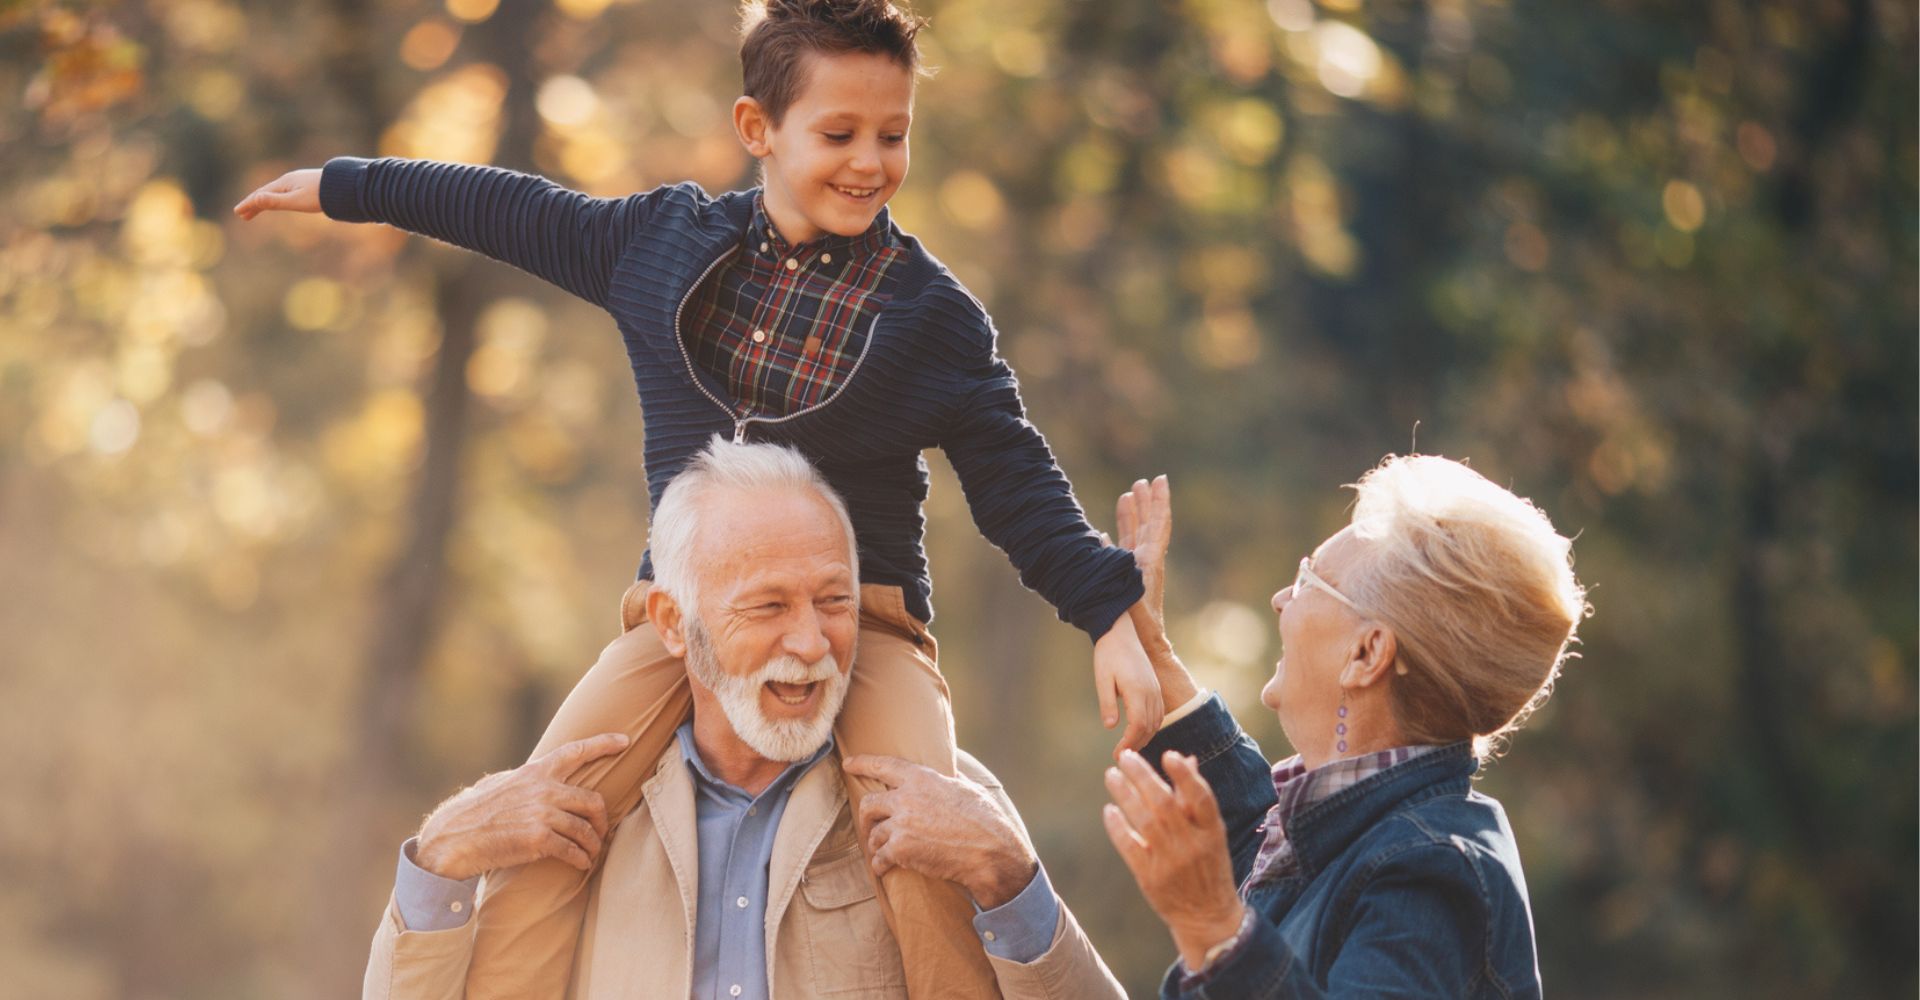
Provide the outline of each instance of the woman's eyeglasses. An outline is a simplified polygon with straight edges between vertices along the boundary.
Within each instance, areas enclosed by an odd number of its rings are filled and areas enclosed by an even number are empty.
[[[1358,614],[1364,614],[1356,603],[1340,592],[1310,569],[1310,556],[1301,559],[1293,586],[1293,595],[1296,599],[1304,593],[1305,585],[1311,584],[1328,594]]]

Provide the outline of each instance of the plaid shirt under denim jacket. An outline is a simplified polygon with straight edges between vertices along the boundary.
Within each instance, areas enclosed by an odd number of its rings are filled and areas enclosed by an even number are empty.
[[[956,472],[979,529],[1011,558],[1024,584],[1053,604],[1061,617],[1097,639],[1144,591],[1130,552],[1102,545],[1038,430],[1026,419],[1014,374],[996,352],[997,333],[981,305],[941,263],[882,214],[877,223],[896,255],[885,268],[886,296],[843,379],[800,410],[771,416],[772,407],[741,408],[722,379],[696,365],[682,333],[690,305],[709,277],[747,247],[757,194],[749,191],[711,197],[689,182],[618,198],[593,198],[526,174],[490,167],[394,159],[335,158],[325,166],[319,195],[324,212],[335,220],[386,223],[510,263],[609,311],[623,336],[643,409],[648,494],[655,505],[671,478],[715,435],[797,446],[845,500],[857,535],[862,580],[903,587],[910,614],[931,621],[931,586],[922,542],[929,478],[922,450],[942,447]],[[639,576],[651,578],[651,558],[643,558]]]
[[[1222,810],[1236,880],[1251,914],[1232,946],[1196,976],[1176,960],[1162,984],[1162,998],[1248,1000],[1376,996],[1455,998],[1538,998],[1541,993],[1529,901],[1512,831],[1500,803],[1469,788],[1477,765],[1466,742],[1442,747],[1393,765],[1289,816],[1285,839],[1291,860],[1280,861],[1269,844],[1264,821],[1278,802],[1273,775],[1260,751],[1215,695],[1199,710],[1162,729],[1143,752],[1155,765],[1169,748],[1194,755]],[[1268,870],[1252,876],[1265,846]]]

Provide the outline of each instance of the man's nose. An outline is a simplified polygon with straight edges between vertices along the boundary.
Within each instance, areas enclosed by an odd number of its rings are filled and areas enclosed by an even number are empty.
[[[1293,599],[1293,587],[1291,584],[1275,592],[1272,596],[1270,603],[1276,614],[1282,612],[1287,604]]]
[[[809,665],[816,663],[830,651],[831,646],[823,628],[824,623],[818,610],[809,603],[796,612],[796,619],[785,635],[783,645],[784,651]]]

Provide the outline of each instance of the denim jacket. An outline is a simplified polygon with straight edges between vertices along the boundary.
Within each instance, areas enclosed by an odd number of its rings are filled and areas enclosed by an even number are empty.
[[[1197,978],[1176,961],[1161,986],[1164,998],[1245,998],[1393,997],[1476,998],[1540,997],[1541,990],[1528,897],[1513,834],[1500,803],[1469,788],[1477,765],[1467,744],[1460,742],[1388,769],[1298,814],[1287,832],[1300,864],[1292,874],[1242,890],[1256,917],[1240,941]],[[1169,748],[1196,756],[1223,812],[1236,882],[1245,883],[1262,841],[1261,824],[1276,799],[1268,764],[1216,695],[1202,709],[1164,729],[1149,745],[1145,754],[1156,766]]]

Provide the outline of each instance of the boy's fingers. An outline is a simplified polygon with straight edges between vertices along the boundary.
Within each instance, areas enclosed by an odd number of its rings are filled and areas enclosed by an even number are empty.
[[[1116,755],[1129,750],[1136,750],[1144,746],[1154,730],[1154,723],[1149,719],[1150,709],[1139,703],[1145,699],[1128,698],[1126,702],[1128,722],[1120,742],[1116,747]]]
[[[1096,689],[1102,721],[1105,728],[1112,729],[1117,723],[1116,694],[1113,681],[1103,676],[1096,676]]]
[[[1137,529],[1138,516],[1132,493],[1127,492],[1120,495],[1116,503],[1116,528],[1121,547],[1132,548],[1134,543]]]

